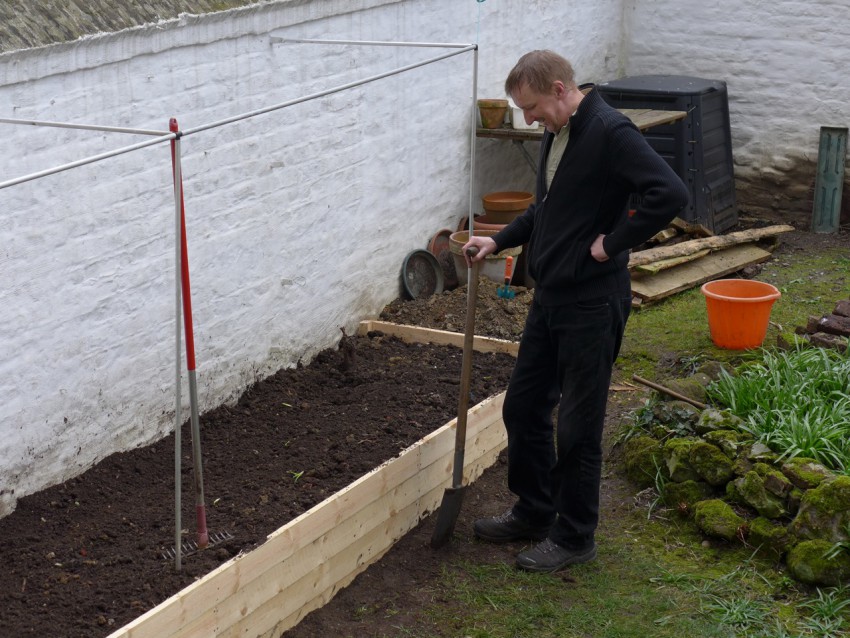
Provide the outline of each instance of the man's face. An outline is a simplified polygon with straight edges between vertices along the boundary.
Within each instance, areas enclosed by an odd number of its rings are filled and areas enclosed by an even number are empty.
[[[561,82],[555,82],[547,93],[539,93],[524,85],[512,93],[511,97],[518,108],[522,109],[526,124],[530,124],[536,121],[541,123],[549,131],[556,133],[567,123],[569,117],[564,115],[563,98],[566,90]]]

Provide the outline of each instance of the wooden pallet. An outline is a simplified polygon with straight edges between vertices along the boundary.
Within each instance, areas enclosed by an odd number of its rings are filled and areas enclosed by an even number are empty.
[[[269,535],[262,545],[246,554],[237,556],[130,623],[111,634],[108,638],[173,638],[276,637],[296,625],[309,612],[320,607],[390,549],[394,543],[440,505],[445,489],[451,484],[456,418],[401,453]],[[464,483],[472,482],[494,463],[507,441],[501,414],[504,392],[473,407],[468,414]],[[411,342],[462,344],[462,335],[368,320],[359,327],[361,335],[376,329]],[[516,343],[476,336],[474,347],[491,352],[516,352]]]

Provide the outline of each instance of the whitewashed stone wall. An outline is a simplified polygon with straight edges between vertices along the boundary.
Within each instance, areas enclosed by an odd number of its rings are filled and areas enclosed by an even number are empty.
[[[201,412],[237,397],[247,386],[278,369],[309,359],[400,294],[399,273],[404,256],[468,213],[472,53],[467,53],[409,72],[243,121],[186,135],[181,139]],[[157,440],[173,429],[175,386],[175,219],[169,144],[161,144],[0,190],[0,515],[12,510],[18,498],[76,475],[107,455]],[[204,17],[191,17],[51,47],[0,55],[0,117],[166,130],[171,116],[187,131],[436,56],[444,50],[279,43],[279,36],[431,42],[480,42],[478,96],[502,96],[503,78],[522,51],[554,47],[573,58],[582,82],[618,77],[621,67],[622,0],[587,3],[559,0],[282,0]],[[148,136],[1,124],[0,182],[145,141]],[[512,144],[478,141],[474,198],[492,190],[532,188],[531,172]],[[188,418],[186,373],[180,419]]]
[[[743,2],[724,0],[709,3],[692,0],[628,0],[623,4],[626,27],[624,70],[628,75],[675,74],[725,80],[728,86],[732,138],[739,207],[746,212],[794,222],[807,229],[810,223],[821,126],[850,127],[850,84],[847,80],[848,46],[850,39],[850,4],[845,0],[820,0],[816,2],[782,0]],[[845,172],[842,220],[850,224],[850,172]]]

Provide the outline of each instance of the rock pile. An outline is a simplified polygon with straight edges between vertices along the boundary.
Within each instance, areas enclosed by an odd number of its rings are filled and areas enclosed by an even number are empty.
[[[782,458],[746,433],[738,417],[713,407],[700,410],[684,400],[670,400],[661,393],[646,425],[647,434],[630,438],[624,448],[626,473],[638,486],[655,488],[664,504],[690,517],[706,536],[746,544],[761,554],[785,562],[792,577],[807,584],[835,586],[850,581],[850,476],[839,475],[812,459],[800,458]],[[708,384],[719,377],[721,366],[713,362],[688,378],[669,382],[668,387],[676,393],[704,403]]]

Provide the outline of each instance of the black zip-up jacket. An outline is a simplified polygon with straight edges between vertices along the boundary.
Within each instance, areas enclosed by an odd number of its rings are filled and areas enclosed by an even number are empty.
[[[666,226],[688,203],[688,189],[665,160],[654,151],[634,124],[624,115],[606,103],[595,89],[584,97],[570,121],[569,141],[548,190],[545,183],[545,163],[554,135],[547,130],[543,136],[537,174],[536,201],[520,216],[493,237],[499,250],[528,243],[526,261],[535,282],[535,298],[543,304],[569,303],[615,294],[630,295],[630,279],[627,267],[630,249],[644,242]],[[590,246],[599,234],[605,234],[603,245],[609,261],[598,262],[590,255]],[[634,216],[628,216],[629,197],[634,193],[640,196]]]

